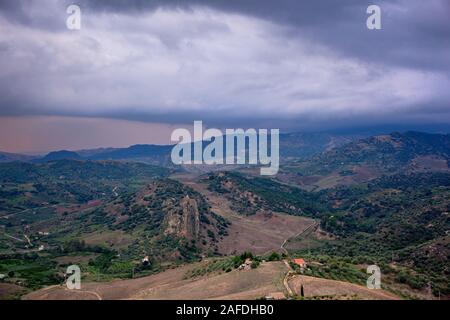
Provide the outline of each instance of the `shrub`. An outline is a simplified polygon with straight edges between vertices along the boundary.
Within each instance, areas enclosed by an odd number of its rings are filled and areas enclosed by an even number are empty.
[[[268,261],[279,261],[280,259],[280,255],[278,253],[274,252],[272,252],[272,254],[268,257]]]

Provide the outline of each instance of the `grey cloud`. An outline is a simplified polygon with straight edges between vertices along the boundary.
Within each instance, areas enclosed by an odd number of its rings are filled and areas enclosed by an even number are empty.
[[[135,14],[147,10],[152,10],[158,7],[176,7],[186,9],[196,6],[206,6],[221,10],[255,16],[293,27],[291,36],[295,37],[295,33],[299,32],[313,39],[319,40],[334,48],[345,55],[351,55],[363,60],[434,69],[444,68],[450,73],[450,2],[445,0],[415,1],[405,0],[376,1],[368,0],[314,1],[280,0],[276,1],[244,0],[191,0],[123,1],[119,0],[107,1],[87,1],[84,5],[93,10],[118,11],[128,11]],[[370,32],[365,28],[366,8],[371,4],[381,5],[383,18],[383,30],[376,32]]]
[[[13,34],[0,34],[0,115],[36,114],[105,117],[150,121],[182,122],[201,118],[213,124],[270,124],[282,127],[309,126],[337,126],[341,124],[400,121],[421,122],[419,120],[449,122],[450,96],[447,87],[450,83],[450,2],[444,0],[418,1],[373,1],[381,5],[383,14],[383,30],[370,32],[365,26],[367,4],[373,2],[364,0],[318,1],[283,0],[279,1],[242,0],[87,1],[15,1],[5,0],[0,2],[0,16]],[[84,31],[70,34],[65,28],[65,6],[74,2],[82,6]],[[197,9],[207,7],[214,11],[204,14]],[[151,16],[159,7],[167,10]]]
[[[397,64],[425,68],[444,68],[450,72],[450,2],[445,0],[415,1],[405,0],[347,0],[335,1],[323,0],[309,1],[287,0],[271,0],[267,1],[255,0],[123,0],[75,0],[88,14],[102,12],[125,12],[131,15],[136,15],[159,8],[177,8],[188,11],[197,6],[209,7],[222,11],[250,15],[292,27],[292,37],[299,32],[324,43],[345,55],[351,55],[363,60]],[[40,15],[29,11],[29,0],[3,0],[0,9],[10,18],[17,19],[19,22],[36,26],[56,27],[57,16],[51,13]],[[365,27],[366,9],[369,4],[381,5],[383,17],[383,30],[376,32],[369,32]],[[63,7],[73,2],[66,0],[54,1],[53,5]]]

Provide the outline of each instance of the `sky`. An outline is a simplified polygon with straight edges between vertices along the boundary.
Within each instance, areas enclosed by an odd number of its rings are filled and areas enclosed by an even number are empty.
[[[283,131],[319,131],[356,126],[408,124],[450,124],[450,0],[387,0],[383,1],[347,0],[334,1],[262,0],[163,0],[156,1],[130,0],[44,0],[40,1],[1,0],[0,8],[0,150],[10,152],[121,146],[137,143],[167,143],[174,127],[190,126],[194,120],[202,120],[207,127],[230,128],[279,128]],[[69,30],[66,26],[67,6],[75,3],[81,7],[81,30]],[[367,8],[371,3],[381,7],[381,30],[369,30],[366,26]]]

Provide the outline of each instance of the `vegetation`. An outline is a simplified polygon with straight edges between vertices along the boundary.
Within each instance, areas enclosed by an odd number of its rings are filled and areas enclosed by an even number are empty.
[[[352,142],[345,145],[320,154],[300,163],[297,167],[297,171],[303,175],[325,175],[335,171],[344,171],[348,170],[352,171],[353,166],[362,164],[374,167],[386,173],[398,173],[407,169],[410,165],[412,160],[419,156],[433,155],[446,160],[450,159],[450,135],[431,134],[416,132],[407,132],[405,133],[393,133],[389,135],[376,136]]]
[[[192,188],[167,177],[171,170],[141,163],[102,161],[59,160],[42,163],[0,162],[0,273],[6,275],[5,282],[32,289],[63,282],[67,265],[78,264],[82,269],[85,280],[104,281],[149,275],[174,265],[205,260],[200,267],[191,271],[186,277],[195,277],[214,272],[229,272],[251,259],[250,268],[257,268],[262,260],[277,261],[286,258],[274,252],[262,257],[247,252],[231,257],[221,257],[219,244],[229,234],[230,222],[222,216],[212,211],[207,198]],[[244,216],[275,212],[314,218],[320,222],[320,229],[327,237],[319,237],[313,228],[297,238],[306,245],[287,250],[314,262],[304,272],[308,275],[363,284],[367,278],[365,265],[377,264],[388,281],[418,291],[431,289],[434,295],[449,296],[450,216],[449,135],[431,135],[412,132],[374,137],[353,142],[309,159],[293,160],[284,170],[301,178],[338,177],[347,183],[314,191],[306,191],[290,183],[234,172],[210,173],[206,179],[209,190],[229,201],[233,210]],[[356,177],[361,166],[371,166],[377,174],[364,180]],[[431,157],[431,165],[422,163]]]
[[[227,196],[233,202],[233,209],[242,214],[247,215],[251,215],[261,210],[267,210],[283,212],[294,215],[312,216],[316,216],[327,209],[320,194],[309,193],[298,188],[294,188],[280,184],[270,179],[250,177],[246,177],[239,173],[231,172],[216,174],[211,174],[208,181],[210,190]]]
[[[204,263],[199,267],[192,269],[186,273],[185,278],[191,278],[203,276],[212,273],[217,272],[221,273],[224,272],[226,273],[238,268],[245,263],[248,258],[251,262],[250,267],[255,270],[260,264],[264,257],[259,256],[255,256],[250,252],[245,252],[239,255],[223,258],[213,259],[208,261]]]
[[[433,292],[437,295],[449,295],[448,277],[449,271],[450,242],[447,234],[450,227],[450,219],[448,215],[450,211],[450,172],[413,172],[385,175],[368,182],[314,192],[308,192],[267,179],[249,177],[235,173],[226,173],[210,175],[209,181],[211,190],[228,197],[234,204],[234,209],[247,215],[270,209],[285,213],[312,216],[320,220],[320,228],[335,237],[333,241],[321,241],[319,245],[309,246],[297,252],[304,254],[311,253],[333,256],[339,259],[346,258],[375,262],[386,266],[393,263],[399,266],[394,270],[400,274],[393,274],[393,279],[414,289],[426,289],[431,282]],[[324,273],[320,268],[313,269],[314,274]],[[330,274],[331,278],[337,278],[337,274]],[[304,241],[318,242],[312,238]],[[338,266],[344,270],[346,266]]]

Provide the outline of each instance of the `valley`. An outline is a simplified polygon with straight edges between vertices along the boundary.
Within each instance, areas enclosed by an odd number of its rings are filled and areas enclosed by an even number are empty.
[[[208,189],[208,180],[205,180],[205,176],[197,176],[190,174],[179,174],[172,177],[192,188],[203,195],[211,206],[211,210],[231,222],[231,224],[228,228],[228,236],[223,239],[219,246],[221,253],[227,255],[240,253],[246,251],[250,251],[256,254],[262,254],[280,250],[284,241],[302,232],[315,224],[315,220],[305,217],[293,216],[267,210],[260,211],[253,215],[247,216],[242,214],[239,210],[233,209],[230,200],[215,192]]]
[[[337,143],[331,147],[328,137],[316,155],[283,157],[280,172],[275,178],[262,177],[252,168],[216,168],[212,171],[165,166],[157,161],[144,161],[152,149],[161,160],[166,149],[141,147],[128,154],[125,150],[106,150],[114,160],[83,159],[66,152],[54,154],[44,160],[20,161],[0,163],[0,292],[2,299],[220,299],[292,298],[297,299],[437,299],[449,297],[450,172],[448,162],[450,156],[448,136],[414,133],[393,134]],[[64,288],[66,267],[74,263],[82,269],[82,291],[71,291]],[[367,289],[365,268],[372,263],[380,266],[383,277],[381,292]],[[292,262],[294,258],[304,259],[308,267],[300,269]],[[84,151],[82,157],[99,157],[100,153]]]

